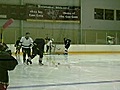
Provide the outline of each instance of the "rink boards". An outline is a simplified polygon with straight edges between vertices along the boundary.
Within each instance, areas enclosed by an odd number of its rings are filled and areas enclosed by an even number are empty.
[[[120,53],[120,45],[84,45],[76,44],[72,44],[69,49],[70,50],[68,50],[70,54],[80,54],[84,53],[82,54],[87,53],[95,53],[93,54],[98,53]],[[64,53],[64,45],[62,44],[56,44],[55,47],[52,48],[52,54],[60,54]],[[11,49],[14,54],[15,50],[14,44],[8,44],[10,51]],[[45,48],[46,50],[46,47]]]

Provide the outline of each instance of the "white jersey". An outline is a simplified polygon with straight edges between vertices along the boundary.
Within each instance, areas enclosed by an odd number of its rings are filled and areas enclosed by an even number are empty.
[[[20,46],[21,44],[22,48],[31,48],[29,47],[33,44],[33,40],[30,36],[27,40],[25,37],[26,36],[22,37],[20,41]]]
[[[46,45],[48,46],[52,46],[52,40],[48,41]]]

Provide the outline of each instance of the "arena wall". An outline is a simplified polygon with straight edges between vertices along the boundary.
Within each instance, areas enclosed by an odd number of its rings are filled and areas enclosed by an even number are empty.
[[[20,5],[24,5],[28,3],[33,4],[54,5],[67,6],[79,6],[81,7],[81,11],[80,13],[81,17],[80,19],[80,23],[65,23],[47,22],[32,22],[24,20],[15,20],[13,24],[6,30],[5,29],[3,40],[4,38],[4,42],[8,44],[14,44],[18,37],[24,36],[26,32],[30,32],[33,39],[37,37],[35,36],[44,38],[47,36],[48,36],[55,39],[55,41],[59,42],[63,42],[63,38],[66,37],[71,39],[73,41],[70,43],[75,44],[101,44],[105,45],[106,43],[106,37],[107,35],[111,35],[115,37],[116,39],[116,44],[120,45],[120,21],[117,21],[116,18],[116,10],[120,10],[120,4],[119,6],[120,0],[1,0],[0,3],[1,4],[11,4]],[[106,9],[110,9],[114,10],[114,20],[98,20],[94,19],[94,10],[95,8]],[[0,28],[6,21],[6,19],[1,19],[0,22]]]
[[[120,45],[81,45],[77,44],[79,45],[75,44],[73,45],[71,45],[69,49],[69,53],[74,54],[80,54],[84,53],[82,54],[87,53],[85,54],[90,53],[120,53]],[[52,53],[55,54],[59,54],[64,53],[64,45],[62,44],[56,44],[56,45],[55,49],[53,46],[52,51]],[[15,49],[14,44],[8,44],[10,51],[11,49],[13,54],[15,51]]]

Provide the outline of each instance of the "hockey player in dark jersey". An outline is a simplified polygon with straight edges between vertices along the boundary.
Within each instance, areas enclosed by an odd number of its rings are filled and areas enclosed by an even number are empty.
[[[71,40],[66,38],[64,38],[65,49],[64,54],[64,55],[68,55],[68,49],[70,46]]]
[[[20,54],[20,44],[19,46],[20,40],[22,38],[19,37],[16,42],[15,45],[16,49],[15,54],[17,54],[15,55]]]
[[[15,55],[17,60],[20,61],[20,52],[21,46],[19,45],[20,41],[21,38],[19,37],[16,42],[14,46],[15,46],[16,52],[15,50]]]
[[[9,84],[9,78],[8,71],[13,70],[14,70],[16,66],[18,63],[16,59],[12,56],[11,57],[11,53],[8,53],[6,49],[7,49],[6,46],[8,46],[4,43],[5,44],[1,43],[0,44],[0,90],[7,90],[7,88]]]
[[[44,50],[45,40],[41,38],[36,38],[34,42],[33,41],[32,54],[27,60],[27,65],[32,64],[31,58],[32,59],[37,55],[39,55],[39,64],[42,65],[43,65],[42,61]]]

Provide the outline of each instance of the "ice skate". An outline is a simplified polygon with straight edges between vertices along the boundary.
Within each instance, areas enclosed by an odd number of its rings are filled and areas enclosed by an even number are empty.
[[[32,61],[28,59],[27,60],[27,65],[32,64]]]
[[[39,63],[40,67],[41,66],[45,65],[43,63]]]

